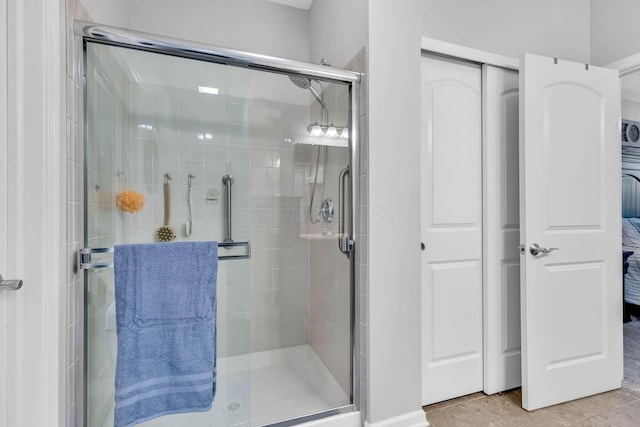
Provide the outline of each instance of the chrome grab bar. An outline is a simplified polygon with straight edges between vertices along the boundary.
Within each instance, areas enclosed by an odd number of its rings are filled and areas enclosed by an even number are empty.
[[[339,233],[338,246],[341,252],[349,258],[353,245],[353,241],[345,231],[346,227],[345,215],[346,211],[346,186],[348,183],[347,177],[350,177],[350,172],[349,165],[341,170],[339,177],[339,218],[338,231]]]
[[[224,242],[233,242],[232,235],[232,193],[231,189],[233,182],[232,176],[227,174],[222,177],[222,182],[226,187],[226,192],[227,200],[226,205],[227,233]]]
[[[115,267],[113,262],[100,262],[92,263],[91,256],[93,254],[105,254],[114,253],[114,247],[109,247],[107,248],[83,248],[78,251],[78,266],[79,270],[92,269],[111,268]],[[239,241],[237,242],[218,242],[218,248],[231,249],[237,247],[245,247],[245,254],[230,254],[218,255],[218,260],[251,259],[251,241]]]

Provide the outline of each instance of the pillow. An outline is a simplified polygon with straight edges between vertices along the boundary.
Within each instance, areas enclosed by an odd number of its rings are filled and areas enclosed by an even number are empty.
[[[640,228],[640,219],[636,218],[622,218],[622,246],[628,248],[640,248],[640,233],[635,226],[634,221]]]

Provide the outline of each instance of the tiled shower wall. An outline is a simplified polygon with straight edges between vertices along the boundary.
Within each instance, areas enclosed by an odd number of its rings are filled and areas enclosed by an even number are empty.
[[[118,187],[118,180],[111,172],[119,162],[120,148],[129,144],[129,131],[130,123],[126,105],[130,90],[128,79],[120,67],[116,59],[108,48],[88,49],[87,85],[95,95],[91,99],[87,99],[87,123],[92,146],[86,153],[87,171],[87,235],[90,247],[112,247],[117,241],[116,227],[118,223],[113,199]],[[89,278],[85,284],[86,292],[87,339],[88,355],[91,361],[86,368],[88,397],[88,421],[90,425],[103,425],[110,413],[113,397],[114,361],[116,346],[113,323],[107,328],[107,313],[113,302],[113,269],[97,269],[89,271]]]
[[[308,239],[304,237],[305,193],[312,167],[309,163],[309,147],[285,142],[289,129],[265,125],[270,117],[285,117],[292,123],[308,123],[308,107],[265,100],[248,100],[238,97],[210,97],[187,90],[150,85],[136,84],[129,87],[131,114],[120,122],[129,122],[129,135],[116,138],[112,147],[103,145],[99,152],[93,153],[93,145],[88,149],[89,175],[88,179],[90,211],[88,227],[91,245],[110,246],[114,244],[153,241],[154,230],[163,222],[162,187],[165,171],[171,174],[171,225],[177,230],[178,240],[223,239],[226,233],[225,214],[226,206],[222,175],[233,175],[233,239],[252,241],[252,258],[248,266],[239,261],[221,262],[219,276],[220,356],[306,344],[308,340]],[[145,194],[146,200],[144,212],[133,214],[125,213],[114,209],[114,195],[125,188],[125,177],[130,188]],[[187,218],[187,176],[193,173],[193,234],[187,238],[183,233],[183,225]],[[224,322],[250,319],[251,342],[233,333],[226,339]],[[114,158],[110,170],[93,171],[93,157]],[[111,113],[102,111],[100,123],[108,126]],[[107,138],[118,131],[99,129],[100,138]],[[215,123],[215,116],[227,117],[227,122]],[[207,194],[212,191],[217,195],[207,201]]]
[[[66,31],[65,35],[66,45],[66,102],[67,108],[66,121],[67,137],[66,142],[67,150],[67,188],[66,192],[67,208],[67,240],[66,305],[66,347],[65,364],[66,368],[65,403],[67,427],[82,425],[81,417],[83,404],[83,362],[82,358],[83,338],[83,290],[80,283],[80,274],[77,269],[76,257],[81,245],[83,222],[81,214],[80,197],[82,190],[82,180],[81,165],[83,154],[82,143],[83,119],[82,102],[82,46],[80,40],[75,37],[73,31],[73,19],[87,19],[86,13],[81,8],[78,0],[66,0]]]
[[[322,220],[315,224],[309,224],[309,264],[310,268],[309,285],[310,292],[309,307],[310,318],[309,343],[319,357],[346,393],[350,391],[351,342],[350,303],[351,299],[350,288],[349,261],[338,249],[338,230],[340,218],[339,181],[340,171],[348,165],[349,155],[347,148],[330,147],[326,150],[327,158],[326,170],[322,177],[324,187],[318,186],[314,203],[314,216],[323,197],[333,199],[335,210],[333,220],[328,223]],[[329,114],[328,121],[338,127],[347,126],[349,101],[348,87],[343,85],[330,85],[323,88],[322,95]],[[311,122],[321,115],[320,104],[314,101],[311,105]],[[324,148],[315,148],[311,150],[312,163],[319,149],[324,154]],[[346,210],[344,220],[348,220],[350,212]],[[323,164],[321,156],[321,168]]]
[[[359,196],[356,202],[358,209],[358,222],[355,234],[357,244],[356,251],[356,269],[355,300],[356,308],[355,331],[355,356],[358,360],[357,364],[359,384],[356,397],[358,398],[357,404],[365,419],[368,409],[367,405],[366,392],[368,380],[366,372],[368,348],[366,338],[369,321],[368,298],[368,223],[369,219],[368,212],[369,189],[368,168],[369,161],[368,106],[368,63],[367,48],[365,45],[345,68],[351,70],[361,72],[359,111],[359,129],[360,135],[358,143],[359,161],[359,169],[358,186]]]

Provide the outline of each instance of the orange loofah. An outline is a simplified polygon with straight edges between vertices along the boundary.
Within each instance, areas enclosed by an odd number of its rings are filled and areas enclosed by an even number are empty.
[[[128,188],[116,196],[117,207],[123,211],[133,213],[142,211],[144,206],[145,200],[144,195]]]

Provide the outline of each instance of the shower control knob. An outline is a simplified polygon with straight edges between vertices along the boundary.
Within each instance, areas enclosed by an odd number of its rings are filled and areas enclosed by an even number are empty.
[[[334,215],[334,206],[333,202],[331,198],[326,198],[328,199],[323,200],[320,211],[323,221],[328,223],[332,222]]]

